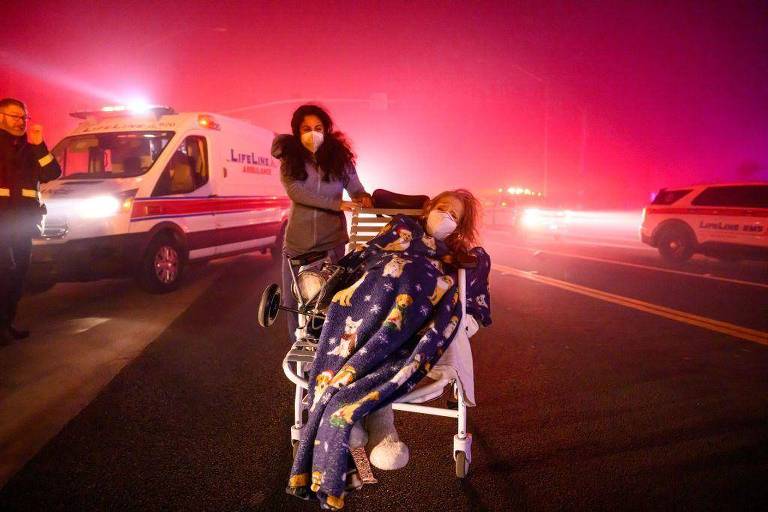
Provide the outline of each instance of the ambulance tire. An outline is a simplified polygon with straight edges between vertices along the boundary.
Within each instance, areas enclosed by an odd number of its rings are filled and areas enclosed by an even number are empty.
[[[160,234],[153,239],[148,246],[142,259],[138,272],[137,279],[140,286],[148,292],[158,294],[171,292],[179,287],[186,260],[186,255],[180,243],[171,234]]]
[[[664,228],[658,237],[658,250],[663,259],[667,262],[673,264],[681,264],[690,259],[695,250],[696,242],[694,237],[685,227],[677,225],[671,225]]]

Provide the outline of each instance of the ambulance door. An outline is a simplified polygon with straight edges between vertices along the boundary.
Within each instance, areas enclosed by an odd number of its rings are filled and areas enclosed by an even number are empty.
[[[279,179],[279,169],[270,155],[271,139],[260,137],[250,136],[246,133],[237,138],[221,137],[221,169],[216,169],[215,191],[219,205],[215,219],[219,237],[218,255],[268,246],[273,243],[279,227],[280,211],[275,199],[277,193],[283,191]]]
[[[186,234],[190,260],[214,255],[217,242],[214,216],[215,211],[210,180],[208,142],[203,135],[187,135],[174,151],[155,185],[151,198],[141,204],[149,208],[153,218],[158,222],[171,222],[179,226]]]

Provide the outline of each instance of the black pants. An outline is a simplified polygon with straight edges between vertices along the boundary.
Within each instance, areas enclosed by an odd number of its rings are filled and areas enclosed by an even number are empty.
[[[290,264],[286,255],[285,248],[283,252],[282,271],[282,304],[293,308],[297,308],[297,302],[292,292],[292,278],[290,268]],[[295,332],[298,326],[298,314],[286,311],[287,317],[287,322],[289,339],[292,344],[295,340]],[[342,244],[328,251],[330,258],[333,263],[337,262],[344,255],[346,244]],[[288,253],[292,256],[297,256],[297,254]],[[294,270],[298,272],[298,268]]]
[[[27,236],[14,236],[0,243],[0,299],[0,327],[6,327],[12,325],[16,316],[18,305],[23,292],[25,278],[29,268],[31,251],[31,238]]]

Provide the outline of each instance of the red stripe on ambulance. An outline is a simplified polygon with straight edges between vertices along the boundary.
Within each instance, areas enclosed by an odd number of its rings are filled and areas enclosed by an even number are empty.
[[[135,201],[133,207],[131,215],[132,220],[160,216],[177,216],[225,213],[232,212],[255,211],[276,208],[288,208],[290,204],[289,199],[272,197],[270,197],[202,198],[174,199],[140,199]]]

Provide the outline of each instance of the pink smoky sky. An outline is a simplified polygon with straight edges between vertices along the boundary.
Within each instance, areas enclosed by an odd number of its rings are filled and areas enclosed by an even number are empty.
[[[141,1],[57,2],[11,1],[4,3],[6,26],[0,33],[0,94],[25,100],[35,121],[43,124],[51,146],[77,123],[67,113],[135,99],[172,106],[178,111],[226,112],[278,132],[289,131],[290,115],[303,98],[325,105],[354,145],[361,179],[369,190],[380,187],[407,193],[434,193],[446,188],[465,187],[482,194],[511,185],[547,191],[553,202],[577,206],[622,207],[641,205],[656,188],[693,182],[768,179],[768,8],[764,2],[565,2],[297,2],[223,1],[147,2]]]

